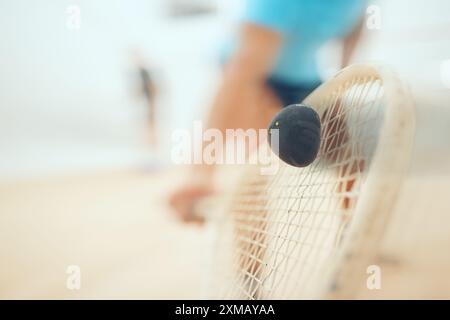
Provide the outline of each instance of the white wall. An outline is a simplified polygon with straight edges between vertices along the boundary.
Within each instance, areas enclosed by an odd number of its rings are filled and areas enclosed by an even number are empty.
[[[216,53],[223,36],[230,31],[228,18],[239,4],[237,0],[230,1],[222,0],[220,14],[174,20],[166,16],[165,0],[85,0],[71,1],[49,0],[44,1],[2,0],[0,7],[0,177],[13,177],[65,172],[77,170],[141,165],[153,157],[145,142],[145,107],[130,94],[130,48],[138,46],[146,52],[157,72],[163,91],[160,101],[159,122],[162,128],[163,146],[159,153],[167,158],[171,129],[189,127],[192,120],[200,118],[215,90],[217,77]],[[450,59],[450,16],[450,2],[446,0],[382,0],[374,2],[382,8],[382,28],[378,31],[367,31],[369,45],[359,52],[357,60],[380,60],[395,65],[420,86],[442,87],[439,76],[441,60]],[[67,6],[77,4],[81,10],[81,27],[78,31],[67,28]]]
[[[167,145],[170,128],[190,124],[189,119],[199,117],[212,92],[209,88],[214,85],[214,44],[221,29],[217,27],[221,20],[213,16],[175,20],[167,18],[163,0],[117,1],[100,0],[31,2],[24,0],[6,0],[0,2],[0,88],[0,176],[26,176],[86,169],[136,165],[148,162],[151,157],[151,152],[145,143],[145,107],[132,94],[129,83],[131,66],[130,48],[139,47],[147,54],[161,82],[163,91],[160,101],[160,122]],[[80,30],[72,30],[66,26],[68,16],[65,9],[71,4],[77,4],[81,10]],[[166,147],[160,153],[167,153]]]

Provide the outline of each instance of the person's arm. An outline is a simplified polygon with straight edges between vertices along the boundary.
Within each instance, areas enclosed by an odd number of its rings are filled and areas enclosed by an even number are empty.
[[[150,93],[150,104],[154,107],[157,95],[158,95],[158,89],[153,78],[154,77],[150,77],[148,83],[148,89]]]
[[[219,88],[210,110],[205,129],[212,128],[218,129],[225,135],[225,130],[240,128],[245,129],[252,128],[257,129],[266,128],[272,117],[279,109],[278,101],[268,94],[265,82],[274,64],[282,42],[281,34],[260,26],[244,22],[240,31],[240,41],[238,49],[226,66],[224,71],[223,80]],[[194,165],[190,182],[172,195],[170,203],[182,221],[199,221],[189,212],[195,200],[212,192],[212,176],[215,170],[214,165]]]
[[[240,44],[237,51],[226,66],[222,83],[212,105],[208,122],[208,127],[213,127],[223,131],[228,128],[262,128],[267,125],[266,118],[260,116],[266,110],[260,110],[265,106],[255,105],[255,101],[264,89],[266,80],[273,66],[281,44],[282,38],[280,34],[263,27],[247,23],[242,26],[240,34]]]
[[[244,23],[241,29],[238,49],[225,67],[222,82],[210,108],[205,128],[217,128],[225,135],[225,129],[246,129],[251,128],[255,129],[266,128],[273,115],[277,110],[276,106],[268,101],[264,101],[264,104],[260,103],[263,96],[267,95],[265,83],[274,63],[280,47],[282,39],[280,34],[269,29],[254,24]],[[196,166],[195,170],[200,169],[208,174],[214,170],[214,166],[203,166]]]
[[[356,48],[359,41],[360,41],[363,28],[364,24],[364,19],[363,17],[353,29],[351,33],[346,36],[343,41],[343,51],[342,55],[341,66],[342,68],[348,66],[351,60],[353,54]]]

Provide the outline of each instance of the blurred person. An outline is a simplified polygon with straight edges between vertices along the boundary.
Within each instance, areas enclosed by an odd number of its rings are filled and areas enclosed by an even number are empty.
[[[133,50],[131,54],[134,66],[137,70],[138,77],[140,85],[139,95],[144,97],[147,106],[148,118],[148,128],[150,145],[154,148],[157,146],[157,136],[155,118],[156,99],[157,93],[157,87],[154,78],[146,60],[143,58],[142,53],[138,50]]]
[[[230,42],[224,55],[223,76],[221,84],[209,112],[206,128],[217,128],[224,133],[226,129],[265,129],[273,117],[282,107],[301,102],[305,97],[321,84],[318,67],[317,52],[324,43],[332,39],[343,39],[342,68],[348,64],[360,37],[366,4],[363,0],[246,0],[244,13],[239,22],[238,34]],[[197,199],[213,194],[213,177],[215,169],[214,165],[192,165],[191,179],[171,195],[170,203],[181,221],[202,223],[202,218],[194,215],[192,210]]]

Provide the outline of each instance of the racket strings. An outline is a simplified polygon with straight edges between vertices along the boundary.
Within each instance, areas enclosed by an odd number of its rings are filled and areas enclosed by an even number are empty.
[[[379,128],[383,115],[381,111],[383,93],[381,81],[373,77],[357,77],[344,83],[333,92],[314,105],[319,110],[324,110],[321,117],[322,129],[321,149],[315,162],[308,167],[301,169],[282,164],[277,174],[273,176],[264,176],[257,174],[246,177],[236,195],[231,215],[228,222],[232,235],[231,244],[226,248],[230,251],[231,263],[223,263],[224,275],[221,283],[219,297],[226,298],[260,299],[300,297],[306,293],[309,283],[314,281],[327,265],[326,261],[332,259],[345,235],[346,227],[351,219],[366,172],[370,166],[370,160],[375,151],[378,134],[377,130],[367,130],[368,124],[375,124],[375,129]],[[221,253],[221,247],[216,250]]]

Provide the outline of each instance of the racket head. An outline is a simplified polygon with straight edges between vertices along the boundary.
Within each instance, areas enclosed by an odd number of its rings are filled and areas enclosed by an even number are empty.
[[[295,168],[281,163],[276,175],[263,175],[257,166],[250,166],[244,170],[238,188],[224,205],[228,208],[216,219],[217,236],[213,254],[213,268],[209,298],[263,299],[280,298],[350,298],[365,281],[367,266],[373,263],[378,243],[381,238],[397,195],[410,154],[414,129],[414,112],[410,94],[395,74],[386,67],[373,65],[353,65],[343,70],[314,91],[303,103],[314,108],[320,116],[322,124],[321,146],[318,157],[308,168]],[[264,144],[260,148],[269,148]]]

